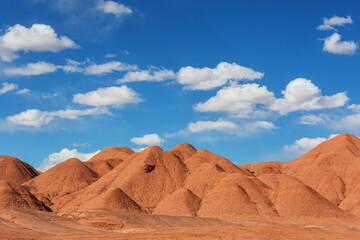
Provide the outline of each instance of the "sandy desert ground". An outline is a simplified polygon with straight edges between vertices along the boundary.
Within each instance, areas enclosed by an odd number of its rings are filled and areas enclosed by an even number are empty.
[[[360,239],[360,225],[352,225],[316,223],[312,224],[289,222],[279,219],[245,220],[229,221],[224,221],[213,219],[142,214],[124,213],[94,213],[60,214],[39,211],[19,209],[0,209],[0,215],[1,227],[0,235],[1,239]]]

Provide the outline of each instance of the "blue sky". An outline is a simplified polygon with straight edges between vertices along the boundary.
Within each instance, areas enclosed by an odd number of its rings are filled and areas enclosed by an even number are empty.
[[[189,142],[197,148],[204,148],[226,157],[237,164],[264,161],[289,161],[337,133],[360,134],[359,58],[360,20],[358,1],[219,1],[182,0],[152,1],[129,0],[125,1],[93,0],[13,0],[0,3],[0,153],[17,157],[42,170],[73,156],[85,160],[97,151],[109,146],[127,146],[137,150],[152,145],[158,145],[167,150],[182,142]]]

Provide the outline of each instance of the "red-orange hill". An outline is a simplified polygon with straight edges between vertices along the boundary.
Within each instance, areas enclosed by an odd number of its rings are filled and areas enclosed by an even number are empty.
[[[248,164],[237,166],[227,159],[203,149],[196,149],[188,143],[180,144],[168,152],[158,147],[150,147],[141,152],[135,153],[129,148],[110,147],[102,151],[87,162],[82,162],[77,159],[70,159],[50,169],[39,175],[33,168],[17,159],[6,156],[0,157],[0,165],[5,158],[4,165],[14,170],[4,173],[0,172],[0,207],[23,207],[64,212],[83,212],[88,211],[123,212],[206,217],[225,219],[236,219],[248,216],[255,217],[305,218],[358,220],[360,212],[360,140],[353,135],[342,134],[321,144],[302,156],[288,163],[272,162]]]

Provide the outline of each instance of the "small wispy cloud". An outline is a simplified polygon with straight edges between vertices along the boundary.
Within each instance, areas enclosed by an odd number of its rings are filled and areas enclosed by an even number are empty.
[[[343,26],[347,24],[352,24],[353,22],[351,16],[344,17],[340,17],[335,15],[336,16],[334,16],[330,18],[323,18],[323,24],[322,24],[317,27],[318,30],[337,30],[333,27],[338,26]]]

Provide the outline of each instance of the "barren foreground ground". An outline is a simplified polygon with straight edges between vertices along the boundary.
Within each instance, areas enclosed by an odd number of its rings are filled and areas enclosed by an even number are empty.
[[[113,213],[52,213],[40,211],[17,209],[0,209],[0,238],[3,239],[265,239],[360,239],[360,226],[355,223],[336,224],[328,224],[325,222],[310,220],[285,221],[278,218],[270,219],[260,219],[229,221],[224,221],[206,218],[183,217],[143,214]],[[308,225],[304,222],[310,222]]]

